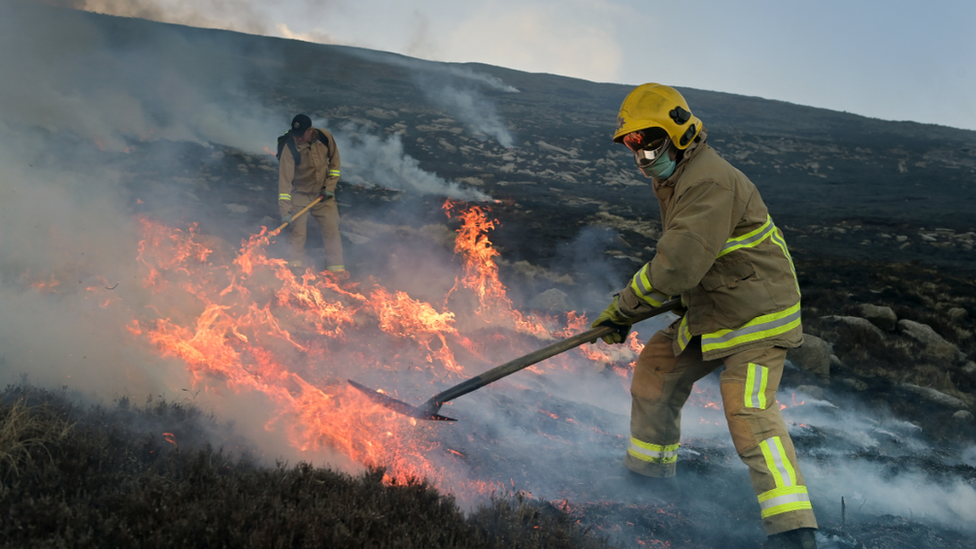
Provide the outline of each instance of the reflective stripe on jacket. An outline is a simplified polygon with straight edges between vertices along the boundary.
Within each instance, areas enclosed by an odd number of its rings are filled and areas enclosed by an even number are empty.
[[[631,282],[620,294],[621,312],[633,316],[645,308],[658,306],[670,296],[680,295],[687,311],[678,324],[674,345],[675,355],[679,354],[695,336],[702,336],[703,359],[711,360],[751,348],[773,345],[796,348],[802,341],[800,318],[800,292],[791,258],[781,231],[775,226],[756,187],[746,176],[723,159],[706,142],[704,129],[697,143],[690,146],[669,180],[652,180],[661,211],[663,233],[658,242],[656,256],[637,272]]]

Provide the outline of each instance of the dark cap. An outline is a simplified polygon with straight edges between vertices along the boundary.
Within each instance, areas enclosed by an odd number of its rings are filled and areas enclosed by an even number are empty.
[[[301,135],[312,126],[311,118],[304,114],[298,114],[293,118],[290,131],[292,135]]]

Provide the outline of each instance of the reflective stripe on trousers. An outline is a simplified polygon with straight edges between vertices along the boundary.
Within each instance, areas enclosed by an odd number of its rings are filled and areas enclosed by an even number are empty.
[[[762,518],[799,510],[812,510],[807,488],[802,485],[798,485],[795,471],[786,454],[785,450],[779,437],[772,437],[761,442],[760,447],[767,466],[774,479],[777,488],[758,495]]]
[[[632,457],[650,463],[658,463],[662,464],[675,463],[677,459],[679,444],[663,445],[658,445],[641,441],[631,436],[628,452]]]
[[[760,365],[749,363],[744,394],[744,405],[747,407],[765,409],[767,403],[765,393],[767,386],[768,378],[767,369]]]

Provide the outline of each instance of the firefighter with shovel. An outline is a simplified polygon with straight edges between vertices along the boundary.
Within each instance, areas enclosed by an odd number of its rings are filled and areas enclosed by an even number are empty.
[[[335,193],[340,175],[340,155],[334,138],[329,131],[312,127],[311,119],[307,115],[297,114],[292,121],[290,130],[279,138],[277,156],[279,161],[278,200],[282,223],[291,225],[289,261],[289,267],[294,271],[304,271],[304,248],[307,232],[308,210],[321,227],[326,257],[326,269],[337,274],[345,274],[343,251],[339,229],[339,217]]]
[[[814,549],[817,524],[801,470],[776,398],[788,348],[801,346],[800,292],[793,264],[781,231],[775,226],[755,185],[707,145],[705,129],[679,92],[668,86],[651,83],[636,87],[621,104],[613,140],[631,149],[639,171],[650,179],[660,208],[663,232],[655,256],[635,274],[592,325],[618,328],[602,338],[607,343],[623,343],[635,319],[673,297],[681,296],[681,318],[651,337],[636,363],[632,385],[631,438],[623,464],[635,474],[663,479],[676,476],[681,411],[696,381],[724,366],[720,379],[724,410],[737,454],[748,467],[768,540],[765,547]]]

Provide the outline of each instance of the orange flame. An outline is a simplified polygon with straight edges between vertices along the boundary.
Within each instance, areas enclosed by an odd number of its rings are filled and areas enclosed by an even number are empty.
[[[487,232],[497,226],[497,220],[489,220],[487,208],[479,206],[470,206],[464,211],[456,212],[461,203],[449,199],[442,207],[449,218],[456,213],[462,223],[455,241],[455,253],[462,255],[464,275],[456,280],[455,289],[460,282],[462,287],[473,291],[477,297],[480,305],[475,312],[486,322],[491,323],[496,322],[513,328],[520,333],[529,334],[542,338],[552,336],[539,318],[527,318],[514,308],[500,279],[495,259],[499,254],[487,237]]]
[[[139,220],[141,239],[134,253],[139,271],[139,282],[110,282],[102,276],[87,284],[86,293],[103,308],[114,307],[128,315],[122,328],[135,340],[184,365],[194,387],[206,394],[259,393],[273,410],[264,421],[264,429],[282,432],[292,448],[302,452],[334,452],[360,464],[386,467],[389,481],[423,477],[462,498],[472,494],[485,495],[507,487],[497,481],[482,479],[460,480],[449,471],[471,459],[460,450],[441,445],[439,424],[403,417],[352,389],[345,381],[348,377],[391,387],[410,387],[410,381],[448,385],[539,347],[541,342],[574,335],[590,328],[586,316],[575,312],[554,316],[519,311],[513,304],[499,272],[500,255],[487,236],[498,224],[488,207],[449,201],[443,205],[447,216],[459,219],[454,251],[458,266],[453,288],[433,304],[369,278],[355,282],[310,269],[296,277],[283,260],[269,257],[266,250],[274,237],[266,228],[244,240],[236,250],[199,231],[195,223],[179,229],[145,218]],[[634,359],[643,347],[635,331],[624,346],[586,345],[527,369],[537,374],[558,369],[577,369],[582,364],[618,375],[622,385],[630,381]],[[37,292],[55,293],[59,282],[54,276],[31,283]],[[578,425],[575,419],[542,410],[550,420]],[[165,432],[164,439],[177,446],[175,435]],[[139,303],[126,302],[138,294]]]
[[[46,281],[36,281],[30,284],[30,287],[40,293],[57,293],[56,287],[60,285],[60,281],[56,279],[54,275],[51,275],[50,280]]]
[[[344,378],[366,372],[382,379],[412,370],[431,380],[469,377],[464,361],[474,361],[474,370],[483,370],[482,361],[493,362],[497,344],[506,341],[514,351],[538,346],[538,341],[561,337],[588,327],[586,317],[572,313],[559,318],[522,313],[514,308],[499,277],[497,253],[486,234],[496,226],[487,208],[448,201],[444,209],[461,220],[454,253],[461,261],[461,273],[439,307],[373,281],[353,282],[310,270],[296,277],[281,260],[268,257],[265,250],[272,237],[265,229],[244,241],[234,258],[222,258],[192,224],[186,229],[172,228],[148,219],[139,220],[143,237],[136,252],[143,285],[150,293],[149,303],[124,326],[134,338],[153,344],[161,355],[181,359],[196,386],[209,393],[224,387],[235,392],[261,392],[276,410],[264,427],[284,432],[295,449],[312,452],[328,448],[362,464],[385,466],[391,479],[428,478],[435,482],[449,482],[442,473],[445,458],[430,460],[431,451],[439,447],[434,426],[397,415],[347,386]],[[489,493],[498,487],[491,482],[474,480],[450,488],[457,492]],[[439,455],[461,460],[463,453],[442,447]],[[592,348],[582,352],[582,356],[610,360]],[[461,326],[478,331],[478,341],[461,332]],[[567,362],[554,361],[533,368],[554,368]],[[100,291],[119,301],[107,284]],[[458,311],[472,312],[459,323]]]
[[[467,494],[487,494],[505,487],[492,480],[457,480],[445,471],[467,459],[461,451],[440,445],[437,425],[401,416],[351,389],[345,379],[362,377],[403,387],[403,378],[447,385],[539,347],[541,341],[570,336],[590,328],[585,315],[574,312],[556,316],[524,313],[514,307],[499,273],[499,253],[487,236],[497,225],[488,208],[447,201],[443,211],[460,220],[454,251],[459,264],[453,287],[442,300],[432,304],[371,279],[353,282],[310,270],[296,277],[282,260],[266,255],[272,237],[266,228],[244,240],[236,251],[199,232],[195,223],[179,229],[145,218],[139,220],[141,239],[134,253],[140,281],[134,284],[97,277],[84,292],[105,308],[113,306],[127,315],[123,328],[132,338],[185,365],[194,387],[207,394],[258,393],[273,407],[263,427],[284,433],[292,448],[305,452],[332,451],[361,464],[387,467],[389,479],[426,478],[461,497]],[[587,345],[529,368],[538,375],[548,370],[578,368],[581,359],[600,371],[610,368],[626,383],[633,369],[632,362],[642,346],[635,331],[624,346]],[[55,293],[59,281],[54,276],[31,284],[38,292]],[[576,420],[545,411],[549,418],[574,425]],[[169,432],[163,438],[176,446],[176,437]],[[139,303],[125,302],[138,294]]]

